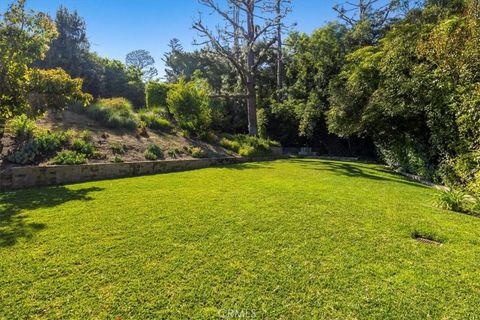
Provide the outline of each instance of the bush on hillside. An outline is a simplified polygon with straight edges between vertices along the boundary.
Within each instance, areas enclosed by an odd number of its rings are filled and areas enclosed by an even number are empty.
[[[64,165],[74,165],[83,164],[87,162],[87,158],[84,154],[76,152],[77,151],[68,150],[64,150],[59,152],[58,152],[56,156],[53,158],[52,162],[53,164]]]
[[[266,139],[256,137],[248,135],[238,134],[234,135],[224,134],[220,141],[220,145],[226,149],[237,153],[242,156],[249,157],[267,155],[271,153],[271,147],[280,145],[277,142]]]
[[[78,153],[84,154],[87,158],[91,158],[94,154],[95,150],[94,145],[89,142],[85,141],[84,139],[78,138],[73,141],[72,146],[72,150],[76,151]]]
[[[154,160],[163,159],[164,156],[161,147],[155,144],[151,143],[148,147],[144,155],[147,160]]]
[[[127,100],[123,98],[111,98],[107,99],[99,99],[96,103],[85,108],[77,107],[73,110],[85,113],[89,117],[97,121],[110,128],[117,129],[127,129],[132,130],[136,129],[138,122],[134,113],[131,103]]]
[[[69,144],[74,132],[70,130],[63,132],[54,132],[56,131],[40,133],[36,138],[35,136],[34,140],[37,144],[40,152],[43,153],[54,152]]]
[[[193,80],[189,82],[185,81],[185,79],[181,79],[178,83],[172,85],[171,89],[167,92],[167,105],[170,112],[180,127],[185,130],[188,134],[192,134],[198,136],[205,134],[208,130],[211,122],[211,118],[209,102],[209,91],[208,84],[203,80]]]
[[[37,130],[37,127],[34,121],[28,118],[26,114],[23,114],[16,117],[9,121],[8,126],[9,131],[11,131],[15,138],[22,140],[27,140],[33,137],[35,130]]]
[[[118,155],[123,155],[127,152],[128,148],[125,144],[122,144],[118,142],[113,142],[109,144],[111,151],[112,149],[113,154]]]
[[[54,152],[58,151],[67,145],[68,145],[72,135],[72,131],[58,132],[53,132],[45,131],[33,137],[19,147],[12,153],[7,158],[10,162],[23,165],[28,164],[32,164],[50,156]]]
[[[193,147],[188,150],[193,158],[206,158],[207,156],[207,152],[201,148],[199,147]]]
[[[173,126],[170,122],[170,121],[153,112],[144,112],[140,113],[140,119],[145,123],[147,127],[153,130],[157,130],[161,131],[168,132],[172,130]]]
[[[146,103],[147,109],[151,111],[155,109],[162,108],[165,112],[167,103],[167,95],[172,85],[168,83],[154,82],[152,81],[147,84],[145,90],[146,99]]]
[[[35,163],[39,153],[38,149],[38,145],[36,144],[34,140],[31,140],[26,143],[20,148],[12,153],[7,157],[8,161],[12,162],[13,163],[22,165]]]
[[[99,155],[95,152],[95,148],[87,130],[77,134],[71,129],[66,131],[45,131],[38,133],[21,145],[13,152],[7,158],[10,162],[23,165],[28,164],[33,164],[50,158],[55,155],[52,162],[56,164],[68,164],[85,163],[84,159],[92,158]],[[74,140],[74,136],[77,136]]]

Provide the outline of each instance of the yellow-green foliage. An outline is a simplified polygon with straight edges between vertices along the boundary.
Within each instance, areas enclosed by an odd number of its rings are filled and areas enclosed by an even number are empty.
[[[8,129],[15,137],[15,138],[23,140],[27,140],[33,137],[35,130],[37,130],[37,127],[34,121],[28,118],[26,114],[22,114],[14,118],[8,122]]]
[[[143,112],[141,113],[140,114],[140,119],[145,123],[147,127],[153,130],[157,130],[167,132],[172,130],[173,126],[170,122],[170,121],[164,118],[158,114],[153,112]]]
[[[93,144],[81,138],[78,138],[73,141],[72,146],[72,150],[85,155],[88,158],[92,157],[95,151]]]
[[[159,145],[151,143],[148,147],[144,154],[145,158],[148,160],[154,160],[163,159],[164,157],[163,151]]]
[[[239,155],[246,157],[252,157],[257,155],[257,151],[254,147],[249,145],[244,145],[246,146],[241,147],[238,153],[239,153]]]
[[[203,158],[207,157],[207,153],[202,148],[198,147],[191,147],[189,151],[192,157],[195,158]]]
[[[74,165],[83,164],[87,162],[87,158],[85,154],[70,150],[64,150],[60,152],[53,158],[52,162],[53,164],[64,165]]]
[[[138,120],[133,112],[132,104],[124,98],[119,98],[100,99],[94,104],[86,108],[85,111],[88,116],[100,122],[108,127],[118,129],[128,129],[132,130],[136,128],[138,124]]]
[[[209,87],[205,80],[193,80],[188,82],[182,78],[178,83],[173,84],[167,95],[167,105],[170,112],[182,129],[186,130],[189,133],[199,136],[207,132],[211,122],[211,111],[209,103]]]
[[[31,91],[31,82],[30,77],[32,70],[30,67],[34,62],[42,59],[49,48],[49,43],[58,36],[55,24],[49,16],[41,12],[35,12],[27,9],[25,5],[26,0],[12,2],[7,8],[5,12],[0,12],[0,63],[0,120],[12,118],[13,116],[21,114],[27,111],[30,113],[41,113],[45,110],[31,108],[28,102],[28,98]]]
[[[165,110],[167,103],[167,96],[168,92],[171,87],[171,84],[167,83],[156,82],[152,81],[147,84],[145,88],[146,94],[146,104],[148,110],[153,110],[157,108],[161,108]]]
[[[88,105],[92,99],[91,95],[82,92],[82,88],[83,80],[79,78],[74,79],[61,68],[47,70],[39,69],[31,69],[29,73],[29,82],[30,86],[29,103],[34,110],[63,109],[76,102],[80,102],[85,105]]]
[[[266,139],[241,134],[233,135],[224,134],[220,141],[220,145],[227,149],[237,153],[242,156],[249,157],[265,155],[271,153],[271,146],[277,146],[278,142],[273,141]]]

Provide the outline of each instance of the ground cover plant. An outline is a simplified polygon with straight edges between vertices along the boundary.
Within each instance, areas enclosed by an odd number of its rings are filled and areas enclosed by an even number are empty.
[[[173,126],[170,121],[166,119],[158,114],[154,112],[142,112],[141,114],[140,112],[140,117],[141,121],[145,122],[146,126],[153,130],[156,130],[168,132],[172,130]]]
[[[145,152],[145,154],[144,155],[147,160],[156,160],[163,159],[164,156],[163,151],[160,146],[159,146],[155,144],[150,144]]]
[[[99,122],[108,127],[116,129],[125,129],[134,130],[138,125],[138,120],[133,112],[133,108],[130,102],[123,98],[111,98],[107,99],[100,99],[95,103],[85,108],[79,107],[75,108],[76,111],[85,112],[87,116]]]
[[[271,153],[271,147],[280,145],[277,142],[266,139],[240,134],[233,135],[229,134],[223,134],[223,135],[219,142],[221,146],[227,149],[237,153],[242,156],[250,157],[257,156],[267,155]]]
[[[407,180],[377,165],[357,163],[303,159],[290,159],[270,162],[241,164],[193,171],[10,192],[0,196],[0,318],[153,318],[186,319],[218,318],[230,314],[246,314],[262,319],[400,319],[462,319],[480,313],[480,266],[480,218],[438,208],[433,200],[439,191]]]

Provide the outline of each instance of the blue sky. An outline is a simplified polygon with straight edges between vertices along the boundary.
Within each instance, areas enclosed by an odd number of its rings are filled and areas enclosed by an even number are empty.
[[[185,49],[193,49],[192,43],[197,34],[191,27],[193,19],[198,16],[199,10],[206,10],[195,0],[27,0],[27,6],[35,10],[47,12],[54,16],[57,9],[61,4],[71,10],[77,10],[81,16],[85,18],[87,26],[87,33],[93,49],[102,56],[118,59],[123,61],[127,53],[136,49],[144,49],[150,51],[157,63],[157,67],[162,75],[164,67],[161,58],[168,49],[167,45],[169,40],[176,37],[180,39]],[[336,18],[331,6],[340,0],[292,0],[292,10],[288,20],[297,23],[296,29],[309,33],[313,30]],[[205,11],[203,16],[208,25],[214,25],[218,21],[215,16],[208,16]],[[0,0],[0,10],[4,10],[6,6],[12,0]]]

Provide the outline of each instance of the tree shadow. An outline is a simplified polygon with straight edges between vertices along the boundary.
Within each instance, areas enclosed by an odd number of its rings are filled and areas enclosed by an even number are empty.
[[[257,162],[253,162],[251,163],[243,163],[231,164],[227,164],[218,166],[216,167],[223,168],[233,170],[240,170],[259,169],[271,169],[275,168],[273,166],[262,163]]]
[[[360,162],[350,163],[342,161],[331,161],[327,160],[315,161],[311,161],[304,159],[292,159],[291,161],[296,163],[308,169],[323,171],[329,171],[339,175],[355,178],[362,178],[380,181],[387,181],[405,184],[421,188],[428,188],[427,186],[411,181],[397,173],[382,169],[374,168],[362,168],[362,166],[372,163],[364,163]],[[386,174],[390,176],[385,176]]]
[[[72,190],[62,186],[55,187],[41,188],[8,192],[0,195],[0,247],[7,247],[16,244],[19,238],[31,239],[35,233],[46,228],[46,224],[34,223],[27,223],[24,221],[27,216],[25,210],[32,210],[40,208],[49,208],[54,207],[66,202],[75,200],[86,201],[94,199],[88,195],[91,192],[95,192],[104,190],[104,188],[94,187]]]

